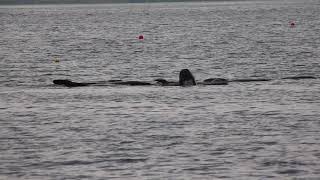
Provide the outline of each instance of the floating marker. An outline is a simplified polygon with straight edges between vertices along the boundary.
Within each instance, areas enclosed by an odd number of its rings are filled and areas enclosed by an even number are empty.
[[[144,36],[143,35],[139,35],[138,39],[141,40],[145,39],[144,38]]]
[[[60,61],[57,59],[54,60],[55,63],[59,63]]]
[[[294,22],[290,22],[290,26],[293,27],[295,26],[295,23]]]

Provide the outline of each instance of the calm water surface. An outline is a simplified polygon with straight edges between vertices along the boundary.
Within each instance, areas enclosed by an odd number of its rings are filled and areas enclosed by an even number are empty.
[[[234,179],[320,179],[320,74],[320,2],[306,1],[181,3],[86,5],[8,6],[0,6],[0,179],[28,179],[32,180],[55,179]],[[177,80],[179,71],[184,68],[189,68],[197,80],[201,81],[207,78],[218,77],[231,79],[244,78],[269,78],[273,81],[263,82],[231,83],[225,86],[165,87],[96,86],[72,88],[54,86],[51,80],[60,78],[86,82],[115,79],[152,81],[157,78]],[[312,75],[318,79],[286,80],[280,78],[298,75]],[[141,33],[145,40],[136,39]],[[290,21],[295,22],[295,27],[290,27]]]

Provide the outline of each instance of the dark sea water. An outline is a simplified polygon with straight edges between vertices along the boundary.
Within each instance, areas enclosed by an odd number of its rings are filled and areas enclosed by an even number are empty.
[[[272,1],[177,3],[84,5],[6,6],[0,6],[0,180],[39,180],[88,179],[92,180],[121,179],[202,179],[297,179],[320,180],[320,5],[319,1]],[[157,78],[177,80],[179,71],[188,67],[198,81],[213,77],[232,79],[247,78],[271,78],[266,82],[232,82],[225,86],[167,87],[153,86],[95,86],[70,88],[53,85],[52,79],[69,79],[80,82],[101,81],[113,79],[151,81]],[[293,80],[280,78],[303,75],[314,76],[318,79]],[[136,39],[142,33],[144,40]],[[292,28],[290,22],[296,23]]]

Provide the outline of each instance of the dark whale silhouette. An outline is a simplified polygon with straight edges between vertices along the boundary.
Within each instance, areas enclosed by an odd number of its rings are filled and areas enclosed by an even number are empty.
[[[228,80],[223,78],[208,78],[210,79],[206,79],[200,84],[207,85],[226,85],[228,84]]]
[[[281,79],[291,79],[295,80],[304,79],[316,79],[316,77],[312,76],[295,76],[291,77],[286,77]]]
[[[152,85],[151,83],[139,81],[130,81],[114,80],[110,80],[106,82],[106,81],[99,82],[85,83],[80,83],[71,81],[67,79],[56,79],[58,80],[53,80],[53,83],[57,85],[63,85],[69,87],[76,87],[92,85],[108,85],[106,84],[113,85],[124,85],[137,86],[148,85]]]
[[[148,82],[138,81],[120,81],[116,82],[111,83],[113,84],[123,85],[138,86],[143,86],[152,85],[152,84]]]
[[[94,83],[81,83],[73,82],[67,79],[56,79],[58,80],[53,80],[53,83],[57,85],[63,85],[68,87],[72,87],[87,86],[92,84],[96,84]]]
[[[192,86],[196,85],[196,83],[194,77],[191,72],[187,69],[183,69],[180,71],[179,78],[179,85],[182,86]]]
[[[269,81],[272,79],[259,78],[255,78],[257,79],[238,79],[230,80],[230,82],[247,82],[262,81]]]
[[[272,79],[261,78],[257,78],[255,79],[234,79],[229,81],[232,82],[248,82],[263,81],[271,81]],[[292,76],[294,77],[290,77],[280,78],[283,79],[290,79],[294,80],[307,79],[316,79],[316,77],[312,76]]]
[[[68,87],[76,87],[94,85],[98,86],[113,85],[120,85],[141,86],[148,86],[152,85],[169,86],[192,86],[197,85],[197,84],[194,77],[191,72],[187,69],[182,69],[179,74],[179,81],[175,82],[176,81],[168,81],[164,79],[157,79],[153,80],[156,82],[135,81],[131,81],[113,80],[96,82],[84,83],[74,82],[70,80],[66,79],[59,79],[53,80],[53,83],[57,85],[62,85]],[[270,81],[271,79],[260,78],[250,79],[237,79],[229,80],[221,78],[208,78],[210,79],[206,79],[202,82],[197,83],[203,85],[226,85],[230,82],[245,82],[266,81]],[[316,79],[316,77],[312,76],[292,76],[294,77],[290,77],[280,78],[283,79],[291,79],[295,80],[304,79]]]
[[[226,85],[228,84],[228,80],[227,79],[219,78],[211,78],[207,79],[202,82],[200,82],[196,83],[195,79],[191,72],[187,69],[184,69],[180,71],[179,77],[179,81],[177,82],[172,81],[168,81],[164,79],[155,79],[156,83],[157,84],[161,86],[191,86],[199,84],[200,85]]]
[[[177,82],[170,82],[164,79],[155,79],[156,83],[147,82],[141,81],[130,81],[114,80],[110,80],[106,82],[100,82],[84,83],[74,82],[70,80],[66,79],[61,79],[53,80],[53,83],[57,85],[63,85],[69,87],[75,87],[93,85],[101,86],[102,85],[121,85],[140,86],[156,85],[167,86],[192,86],[196,85],[196,82],[194,77],[191,72],[187,69],[182,69],[180,72],[179,77],[179,81]]]
[[[157,85],[164,86],[192,86],[196,85],[196,82],[194,77],[191,72],[187,69],[182,69],[179,74],[179,81],[177,82],[172,81],[168,81],[164,79],[155,79]]]
[[[168,81],[164,79],[159,78],[161,79],[157,79],[153,80],[156,81],[156,84],[162,86],[179,86],[179,82]]]

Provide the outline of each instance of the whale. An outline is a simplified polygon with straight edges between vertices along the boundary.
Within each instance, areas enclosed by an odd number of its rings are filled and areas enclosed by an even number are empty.
[[[152,85],[152,83],[141,81],[116,81],[118,82],[114,82],[111,84],[119,85],[123,85],[138,86],[145,86]]]
[[[232,82],[250,82],[265,81],[269,81],[272,79],[260,78],[255,78],[253,79],[234,79],[229,81]]]
[[[294,80],[307,79],[316,79],[316,77],[312,76],[295,76],[291,77],[286,77],[281,79],[290,79]]]
[[[206,79],[202,82],[198,84],[209,85],[228,85],[229,81],[227,79],[221,78],[208,78],[210,79]]]
[[[232,82],[250,82],[265,81],[270,81],[273,79],[261,78],[248,78],[246,79],[234,79],[229,81]],[[285,80],[288,79],[294,80],[309,79],[316,79],[316,77],[312,76],[307,76],[301,75],[303,76],[296,76],[288,77],[280,78]]]
[[[155,80],[159,86],[193,86],[198,84],[201,85],[226,85],[228,84],[228,80],[223,78],[212,78],[206,79],[202,82],[196,82],[194,77],[190,71],[189,69],[182,69],[179,74],[179,81],[177,82],[172,81],[168,81],[164,79],[160,78]]]
[[[164,79],[161,78],[153,80],[155,81],[157,85],[164,86],[179,86],[179,82],[169,81],[168,81]]]
[[[101,86],[104,85],[119,85],[140,86],[148,86],[152,85],[169,86],[192,86],[196,85],[196,82],[194,77],[190,70],[186,69],[182,69],[179,74],[179,80],[178,82],[168,81],[164,79],[158,79],[154,80],[155,82],[156,83],[141,81],[130,81],[114,80],[110,80],[106,82],[105,81],[101,82],[94,82],[88,83],[78,82],[74,82],[68,79],[57,79],[52,82],[56,85],[62,85],[68,87],[77,87],[93,85]],[[206,83],[209,84],[211,83]]]
[[[187,69],[182,69],[179,74],[179,85],[182,86],[192,86],[196,85],[196,82],[194,77],[191,72]]]
[[[219,78],[210,78],[206,79],[201,82],[196,82],[196,81],[193,75],[190,71],[189,69],[182,69],[179,74],[179,80],[177,81],[169,81],[165,79],[161,78],[156,79],[152,82],[140,81],[131,81],[113,80],[93,82],[86,83],[82,82],[74,82],[68,79],[56,79],[52,81],[56,85],[60,85],[68,87],[79,87],[92,85],[97,86],[123,85],[134,86],[149,86],[153,85],[164,86],[179,86],[186,87],[198,85],[227,85],[231,82],[256,82],[271,81],[271,79],[263,78],[259,78],[235,79],[227,80],[229,79]],[[288,79],[296,80],[305,79],[316,79],[316,77],[312,76],[292,76],[294,77],[290,77],[280,78],[285,80]]]
[[[160,78],[153,80],[155,81],[157,85],[164,86],[184,86],[182,87],[189,86],[193,86],[197,84],[194,77],[190,71],[189,69],[182,69],[179,74],[179,80],[178,82],[172,81],[168,81],[165,79]]]
[[[152,83],[140,81],[131,81],[113,80],[97,82],[85,83],[74,82],[70,80],[66,79],[55,79],[57,80],[53,80],[53,83],[57,85],[62,85],[68,87],[77,87],[93,85],[101,86],[102,85],[122,85],[139,86],[152,85]]]
[[[53,80],[53,83],[57,85],[63,85],[67,87],[76,87],[87,86],[92,84],[96,84],[94,83],[82,83],[74,82],[70,80],[66,79],[56,79],[58,80]]]

